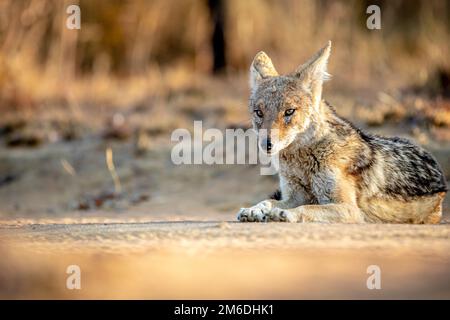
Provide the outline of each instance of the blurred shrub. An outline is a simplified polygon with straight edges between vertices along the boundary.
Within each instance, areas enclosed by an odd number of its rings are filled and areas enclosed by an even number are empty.
[[[80,0],[82,27],[80,31],[65,29],[65,8],[75,1],[45,0],[1,0],[0,5],[0,39],[2,59],[14,59],[20,57],[23,66],[38,66],[46,70],[52,68],[68,77],[78,74],[101,72],[113,72],[119,75],[138,73],[153,65],[162,66],[183,64],[199,72],[208,72],[212,66],[210,38],[212,31],[211,21],[206,0],[127,0]],[[281,62],[282,69],[286,60],[292,68],[292,61],[300,62],[329,39],[333,40],[338,49],[337,68],[354,73],[383,72],[386,68],[410,66],[410,59],[421,59],[426,66],[447,64],[449,55],[450,1],[400,0],[389,1],[327,0],[245,0],[230,0],[224,2],[226,21],[225,30],[228,67],[230,71],[247,69],[249,62],[258,50],[266,50]],[[369,4],[379,4],[382,11],[382,31],[369,31],[366,27],[366,9]]]
[[[175,128],[187,127],[193,119],[208,119],[214,127],[222,124],[246,127],[246,116],[241,111],[247,94],[246,73],[253,56],[260,50],[266,51],[273,59],[276,67],[282,73],[290,71],[331,39],[333,43],[333,56],[330,62],[330,70],[338,80],[331,82],[342,95],[350,95],[345,89],[358,90],[359,96],[369,95],[367,89],[388,91],[392,88],[409,88],[409,92],[434,98],[449,96],[450,1],[428,0],[224,0],[219,21],[224,17],[226,72],[232,77],[216,80],[207,76],[213,67],[212,43],[213,25],[210,10],[212,0],[0,0],[0,138],[6,137],[8,145],[36,145],[43,141],[72,140],[93,129],[106,127],[104,137],[125,139],[135,135],[140,149],[145,149],[145,136],[169,132]],[[397,97],[395,103],[382,101],[372,109],[364,110],[358,117],[372,124],[381,124],[390,119],[400,121],[414,112],[422,114],[425,122],[441,127],[448,126],[448,101],[425,103],[433,112],[423,112],[427,107],[414,109],[401,105],[402,97]],[[366,29],[366,9],[371,3],[381,6],[382,30]],[[77,3],[81,6],[81,30],[66,29],[66,6]],[[119,126],[104,120],[121,113],[127,121]],[[364,100],[360,104],[364,106],[369,103]]]

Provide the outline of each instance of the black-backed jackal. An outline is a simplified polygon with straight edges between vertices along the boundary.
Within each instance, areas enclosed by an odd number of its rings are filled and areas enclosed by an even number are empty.
[[[271,154],[278,154],[281,200],[265,200],[250,208],[242,208],[238,214],[238,221],[336,222],[347,223],[381,222],[386,223],[439,223],[442,211],[442,204],[447,188],[444,176],[437,162],[428,152],[405,139],[381,137],[365,133],[337,115],[332,107],[322,100],[322,84],[329,77],[326,68],[331,48],[331,41],[307,62],[288,75],[278,75],[269,57],[263,51],[257,54],[250,68],[250,80],[251,92],[249,104],[254,129],[259,133],[259,147]]]

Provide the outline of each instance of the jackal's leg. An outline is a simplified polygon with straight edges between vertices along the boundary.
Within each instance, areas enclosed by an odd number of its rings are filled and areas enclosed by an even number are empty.
[[[272,199],[268,199],[270,200],[265,200],[260,202],[254,206],[247,208],[241,208],[237,215],[237,220],[243,222],[262,222],[267,221],[267,218],[272,210],[276,207],[279,208],[287,208],[291,207],[288,201],[280,201]]]
[[[266,218],[266,221],[295,222],[312,222],[335,223],[364,223],[364,219],[360,209],[356,206],[348,204],[326,204],[322,205],[305,205],[290,209],[273,208]]]

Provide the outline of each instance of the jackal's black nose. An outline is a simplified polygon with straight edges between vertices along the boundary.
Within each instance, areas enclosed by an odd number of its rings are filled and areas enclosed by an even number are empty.
[[[266,138],[268,139],[263,139],[261,145],[262,149],[267,151],[267,152],[271,151],[273,145],[272,144],[270,138]]]

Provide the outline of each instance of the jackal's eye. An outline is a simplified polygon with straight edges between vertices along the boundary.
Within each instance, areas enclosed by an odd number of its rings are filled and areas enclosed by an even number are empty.
[[[263,116],[263,112],[260,110],[256,109],[255,111],[254,109],[255,114],[259,117],[262,118]]]
[[[295,109],[287,109],[284,114],[284,116],[291,116],[293,113],[294,115]]]

